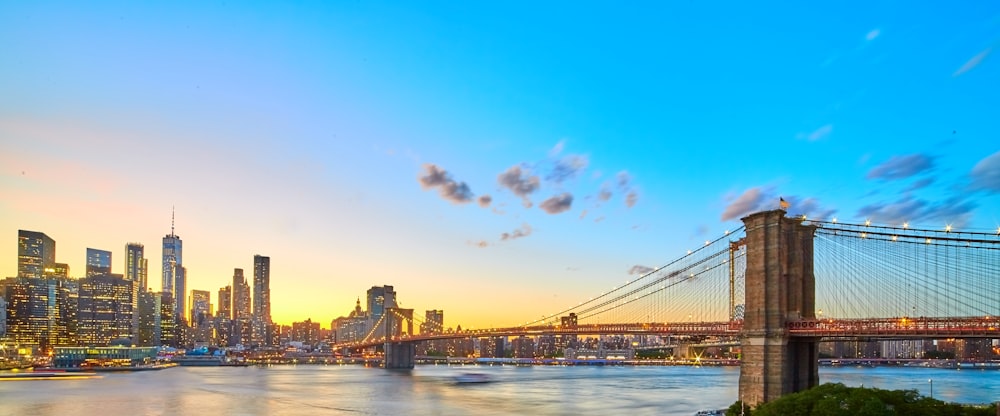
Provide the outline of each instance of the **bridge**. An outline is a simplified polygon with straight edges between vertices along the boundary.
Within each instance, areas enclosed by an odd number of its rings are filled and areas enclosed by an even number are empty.
[[[408,321],[411,328],[413,318],[389,309],[362,339],[335,345],[339,348],[384,348],[386,368],[413,368],[416,342],[446,339],[532,336],[645,335],[688,337],[717,337],[721,343],[739,342],[741,355],[739,399],[753,405],[818,385],[818,342],[834,340],[947,339],[958,338],[1000,338],[1000,230],[990,232],[953,230],[950,226],[937,230],[912,228],[906,223],[896,226],[836,222],[789,215],[783,209],[756,213],[743,218],[744,225],[646,274],[584,302],[518,326],[461,331],[430,331],[418,334],[403,330]]]

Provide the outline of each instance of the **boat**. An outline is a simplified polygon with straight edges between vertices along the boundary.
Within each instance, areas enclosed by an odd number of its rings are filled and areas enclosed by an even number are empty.
[[[454,376],[454,380],[456,384],[463,384],[486,383],[492,381],[492,377],[487,374],[483,373],[464,373]]]
[[[171,356],[170,361],[181,366],[248,366],[244,361],[229,361],[226,356],[219,353],[212,353],[207,348],[203,347],[189,351],[185,354]]]
[[[722,416],[726,414],[726,410],[718,409],[716,410],[703,410],[699,411],[694,415],[697,416]]]

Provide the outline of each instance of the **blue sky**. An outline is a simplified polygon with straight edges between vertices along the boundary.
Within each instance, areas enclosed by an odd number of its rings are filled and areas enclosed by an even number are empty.
[[[222,2],[162,3],[5,3],[0,12],[0,225],[10,244],[0,259],[1,274],[16,275],[16,231],[42,230],[58,241],[57,259],[81,274],[86,246],[110,250],[119,273],[126,241],[143,242],[151,264],[156,266],[174,205],[191,288],[215,291],[231,281],[233,267],[251,269],[253,253],[272,256],[273,314],[282,323],[308,318],[326,322],[351,310],[354,299],[374,284],[395,284],[405,307],[446,310],[448,324],[487,326],[522,322],[584,300],[626,280],[635,266],[656,267],[739,225],[740,215],[777,206],[779,195],[792,202],[791,213],[838,220],[1000,230],[1000,99],[1000,6],[985,1],[915,6],[909,2],[814,4],[687,2],[421,3],[356,1],[287,5]],[[152,289],[159,289],[159,270],[149,273]]]

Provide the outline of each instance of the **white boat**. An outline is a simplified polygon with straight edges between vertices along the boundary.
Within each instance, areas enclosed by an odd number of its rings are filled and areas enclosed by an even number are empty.
[[[726,414],[726,410],[705,410],[699,411],[694,415],[697,416],[722,416]]]
[[[454,377],[455,384],[485,383],[492,381],[492,377],[487,374],[483,373],[463,373]]]

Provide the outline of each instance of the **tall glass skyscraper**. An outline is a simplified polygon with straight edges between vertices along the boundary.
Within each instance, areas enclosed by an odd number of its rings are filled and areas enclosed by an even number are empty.
[[[111,272],[111,252],[109,251],[90,248],[86,248],[86,277],[103,276],[109,275]]]
[[[148,291],[147,272],[147,260],[144,256],[144,246],[139,243],[127,243],[126,250],[125,280],[135,282],[138,291]]]
[[[43,233],[24,230],[18,230],[18,277],[42,278],[46,268],[51,268],[55,263],[55,241]]]
[[[170,294],[172,299],[185,297],[183,292],[177,293],[175,290],[177,275],[176,271],[182,267],[182,240],[174,233],[174,223],[172,214],[171,232],[162,239],[162,292]],[[181,308],[179,313],[183,313],[183,308]],[[175,305],[172,301],[171,305]]]
[[[266,256],[254,255],[254,275],[253,298],[253,317],[267,322],[271,321],[269,280],[270,258]]]
[[[270,257],[259,255],[254,255],[254,271],[253,302],[252,306],[253,314],[253,332],[251,342],[253,346],[269,345],[273,342],[271,330],[270,297],[269,283]]]

